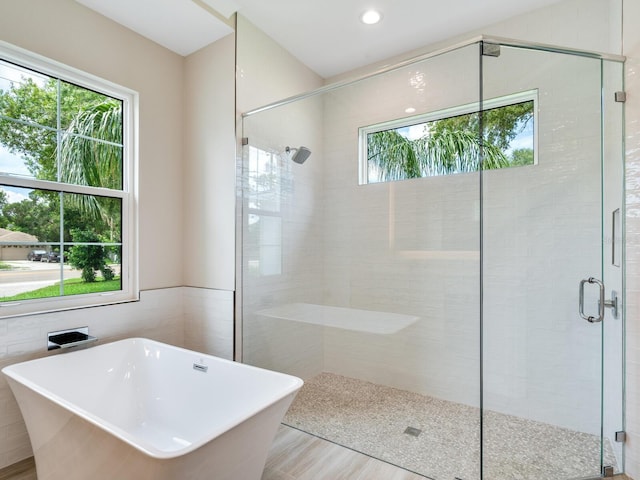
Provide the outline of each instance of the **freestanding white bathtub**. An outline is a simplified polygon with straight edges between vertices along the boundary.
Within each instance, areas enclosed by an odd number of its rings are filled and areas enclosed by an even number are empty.
[[[222,480],[259,480],[272,442],[280,422],[302,383],[298,378],[221,359],[142,338],[134,338],[12,365],[3,369],[23,414],[35,456],[38,479],[93,480],[188,480],[193,479]]]

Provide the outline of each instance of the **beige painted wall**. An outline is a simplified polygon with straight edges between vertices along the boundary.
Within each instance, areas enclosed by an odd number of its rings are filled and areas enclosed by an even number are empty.
[[[0,4],[0,40],[7,42],[136,91],[139,95],[139,275],[142,292],[139,302],[0,320],[0,366],[46,354],[46,332],[87,325],[100,342],[133,336],[142,336],[179,345],[184,345],[183,298],[181,288],[160,288],[182,286],[183,174],[182,160],[183,152],[182,124],[183,110],[183,58],[126,29],[71,0],[2,0]],[[32,454],[27,434],[17,405],[4,379],[0,375],[0,468],[18,461]]]
[[[307,67],[241,15],[238,15],[237,28],[238,35],[237,46],[237,113],[241,114],[248,111],[282,99],[320,87],[323,83],[323,79]]]
[[[2,0],[0,20],[0,39],[62,63],[139,92],[139,200],[140,288],[145,289],[182,285],[181,243],[182,239],[182,134],[181,130],[183,78],[183,58],[82,6],[73,0]]]
[[[187,286],[231,292],[235,289],[235,177],[236,133],[233,121],[234,115],[279,99],[322,86],[322,79],[302,64],[284,49],[240,15],[237,20],[239,36],[230,35],[188,56],[184,62],[184,121],[183,125],[184,145],[184,160],[183,183],[184,190],[183,233],[183,280]],[[203,328],[207,321],[190,318],[188,328]],[[233,324],[233,318],[228,318],[228,324],[223,326],[226,335]],[[235,68],[236,41],[238,68]],[[243,125],[238,121],[237,128],[241,130]],[[236,77],[238,83],[236,96],[235,85]]]
[[[183,233],[183,276],[185,285],[197,288],[185,288],[183,321],[185,336],[185,347],[230,359],[233,359],[235,265],[235,138],[234,118],[235,114],[235,34],[231,34],[187,57],[184,66],[184,155],[183,188],[184,192]]]
[[[235,132],[233,123],[235,104],[235,35],[231,34],[185,58],[184,105],[185,112],[183,128],[184,142],[184,174],[183,249],[184,283],[189,286],[233,291],[235,286]]]

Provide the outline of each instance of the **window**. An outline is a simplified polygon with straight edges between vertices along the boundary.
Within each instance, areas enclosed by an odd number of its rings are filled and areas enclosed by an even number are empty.
[[[249,151],[247,184],[248,188],[247,248],[246,254],[248,273],[253,276],[260,277],[278,275],[282,274],[282,220],[280,203],[283,183],[286,177],[285,168],[281,159],[277,153],[250,146]]]
[[[134,137],[134,108],[137,98],[135,93],[88,75],[17,49],[2,47],[0,51],[0,317],[118,302],[137,298],[135,255]]]
[[[481,151],[483,169],[497,169],[518,166],[531,165],[535,163],[537,91],[530,91],[484,101],[482,110],[483,140],[481,148],[479,104],[473,104],[359,128],[360,156],[360,183],[365,184],[478,171]]]

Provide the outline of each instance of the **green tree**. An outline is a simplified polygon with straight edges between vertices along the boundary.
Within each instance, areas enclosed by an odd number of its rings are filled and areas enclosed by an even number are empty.
[[[435,134],[441,130],[458,131],[468,131],[479,137],[480,129],[480,120],[482,119],[482,135],[486,145],[492,145],[504,150],[508,148],[511,141],[520,133],[526,129],[529,122],[533,120],[533,100],[484,110],[481,117],[476,113],[455,116],[435,121],[432,128]]]
[[[23,77],[21,82],[13,83],[7,91],[0,90],[0,113],[4,118],[0,117],[0,142],[11,152],[22,156],[29,171],[36,178],[46,180],[57,180],[57,158],[56,154],[57,140],[55,132],[51,130],[58,128],[58,98],[60,98],[60,126],[67,129],[78,112],[104,101],[107,97],[98,93],[55,79],[48,79],[41,86],[30,77]]]
[[[483,111],[481,116],[477,113],[466,114],[428,122],[425,134],[416,139],[409,139],[395,129],[376,132],[368,135],[368,162],[376,167],[382,181],[406,179],[435,175],[479,171],[481,161],[483,169],[494,169],[507,167],[515,163],[504,153],[511,141],[526,128],[528,123],[533,117],[533,102],[529,101]],[[519,156],[519,161],[525,160]]]
[[[75,268],[82,270],[82,279],[86,282],[96,282],[96,271],[100,271],[105,281],[114,279],[114,272],[107,264],[109,260],[108,253],[104,246],[95,244],[101,240],[94,232],[85,230],[73,229],[71,232],[73,242],[81,244],[72,246],[69,253],[69,263]]]
[[[510,157],[510,164],[513,166],[517,166],[532,165],[534,162],[534,153],[533,149],[522,148],[513,150]]]
[[[48,129],[32,125],[31,123],[46,127],[55,128],[57,124],[57,81],[50,80],[42,89],[33,79],[25,78],[20,84],[13,84],[8,91],[0,91],[0,114],[7,118],[0,117],[0,142],[12,153],[19,155],[24,159],[25,165],[33,176],[40,179],[51,180],[56,180],[56,138],[55,133]],[[16,122],[9,119],[21,120]]]
[[[7,228],[7,224],[8,224],[7,220],[1,212],[3,211],[5,207],[8,203],[8,200],[6,192],[2,190],[0,190],[0,228]]]
[[[0,92],[0,143],[12,153],[21,157],[30,173],[37,179],[61,181],[74,184],[118,188],[122,188],[122,127],[121,102],[98,93],[55,79],[38,82],[29,77],[23,77],[20,82],[12,83],[9,89]],[[22,201],[18,207],[8,203],[1,208],[5,218],[0,224],[12,224],[10,228],[36,235],[40,241],[55,241],[59,238],[60,198],[59,193],[40,190],[29,193],[30,201]],[[70,231],[75,228],[92,228],[106,239],[115,240],[120,239],[120,228],[121,203],[111,198],[69,194],[65,196],[64,211],[65,217],[64,240],[70,241]],[[39,227],[30,219],[45,217],[58,224],[58,234],[53,238],[45,227]],[[60,142],[54,129],[62,126]],[[24,218],[17,214],[18,210],[24,214]]]
[[[58,241],[60,235],[59,214],[59,210],[44,197],[38,197],[35,192],[31,192],[28,198],[19,202],[7,203],[2,210],[6,225],[9,230],[23,232],[36,236],[39,241],[45,241],[53,242]]]
[[[491,144],[485,144],[482,148],[477,134],[472,131],[441,129],[414,140],[408,139],[394,130],[389,130],[370,134],[368,140],[368,161],[374,164],[380,171],[382,180],[397,180],[445,174],[478,171],[479,165],[481,148],[484,168],[501,168],[508,165],[508,160],[501,149]]]
[[[73,119],[60,145],[62,181],[78,185],[99,186],[105,188],[122,189],[122,111],[120,103],[116,101],[106,101],[89,107],[79,112]],[[106,223],[109,240],[115,240],[120,237],[120,220],[121,204],[112,198],[87,195],[74,195],[69,197],[70,204],[94,218],[100,218]],[[95,138],[103,140],[98,142]]]

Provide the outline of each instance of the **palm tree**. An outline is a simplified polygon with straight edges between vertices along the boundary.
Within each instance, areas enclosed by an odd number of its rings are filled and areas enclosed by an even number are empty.
[[[510,164],[502,149],[489,142],[482,142],[478,133],[468,130],[437,129],[414,140],[409,139],[394,129],[368,134],[368,162],[376,167],[379,172],[379,181],[399,180],[447,174],[478,171],[481,163],[483,169],[503,168]]]
[[[502,168],[513,165],[525,165],[533,163],[533,149],[522,149],[517,158],[508,158],[505,153],[509,148],[512,140],[522,133],[533,120],[534,112],[534,101],[528,100],[521,102],[487,109],[480,111],[432,120],[415,126],[423,126],[425,134],[417,138],[410,139],[399,133],[399,129],[392,129],[369,134],[367,139],[368,165],[372,165],[378,174],[377,181],[386,181],[475,171]]]
[[[59,148],[61,182],[114,189],[122,189],[122,167],[123,159],[122,136],[122,109],[120,101],[109,100],[91,105],[81,110],[75,115],[63,135]],[[101,218],[109,225],[112,239],[116,234],[120,211],[119,204],[113,198],[90,195],[68,195],[66,201],[95,218]]]

